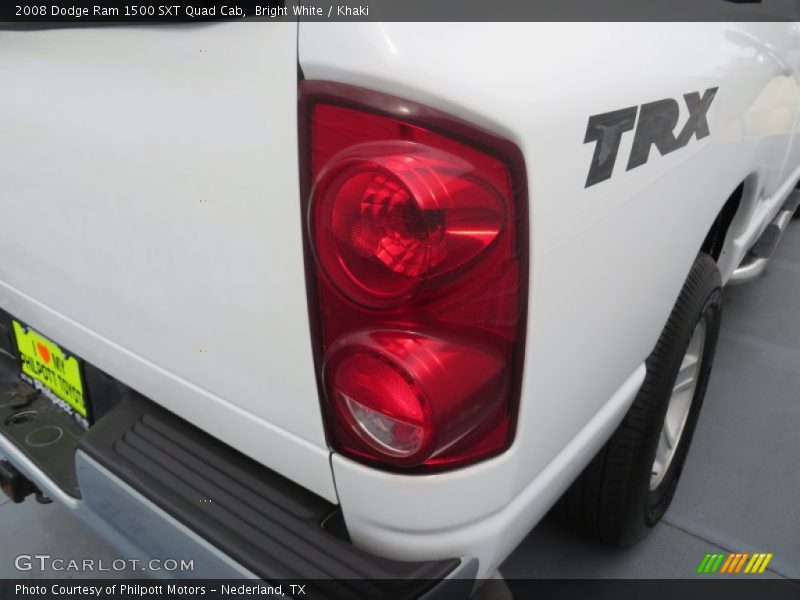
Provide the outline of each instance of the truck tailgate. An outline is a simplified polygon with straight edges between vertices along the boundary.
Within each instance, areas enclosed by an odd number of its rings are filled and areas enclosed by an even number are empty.
[[[0,306],[133,388],[244,453],[328,499],[335,498],[313,368],[305,295],[297,166],[296,87],[296,24],[251,25],[215,24],[145,27],[86,27],[0,30]]]

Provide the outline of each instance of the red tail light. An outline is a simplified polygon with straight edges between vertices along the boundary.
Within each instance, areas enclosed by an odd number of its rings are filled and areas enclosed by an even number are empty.
[[[301,82],[300,136],[306,146],[302,154],[304,212],[308,226],[307,275],[316,360],[329,440],[335,450],[363,462],[414,471],[452,468],[503,452],[511,442],[518,403],[523,350],[527,288],[527,205],[523,159],[516,145],[439,112],[400,99],[344,85],[321,82]]]

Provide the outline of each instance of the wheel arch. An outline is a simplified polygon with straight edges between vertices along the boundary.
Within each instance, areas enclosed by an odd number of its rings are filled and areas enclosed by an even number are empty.
[[[751,173],[735,187],[723,204],[711,225],[702,243],[700,250],[710,256],[717,262],[720,272],[727,273],[730,263],[734,258],[731,254],[734,239],[746,229],[755,208],[758,193],[758,177],[756,173]]]
[[[712,257],[715,261],[719,262],[724,250],[725,244],[731,225],[740,209],[745,185],[743,180],[730,195],[720,210],[706,235],[701,247],[701,251]]]

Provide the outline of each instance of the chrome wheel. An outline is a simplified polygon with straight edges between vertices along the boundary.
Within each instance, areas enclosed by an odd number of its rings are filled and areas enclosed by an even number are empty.
[[[697,325],[682,361],[669,402],[651,471],[650,484],[650,491],[655,490],[661,483],[671,464],[682,437],[687,420],[691,410],[701,366],[706,337],[706,328],[705,321],[701,320]]]

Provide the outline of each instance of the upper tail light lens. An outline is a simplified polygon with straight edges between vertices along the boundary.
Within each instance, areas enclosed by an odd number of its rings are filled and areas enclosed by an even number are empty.
[[[419,143],[399,142],[358,144],[333,158],[317,182],[313,195],[312,229],[317,257],[325,273],[341,292],[355,302],[371,308],[394,307],[407,301],[430,280],[448,273],[476,257],[491,244],[508,224],[501,194],[481,178],[472,164],[456,156]]]
[[[446,115],[402,100],[348,86],[323,82],[301,82],[301,136],[308,145],[302,155],[305,210],[308,229],[308,280],[315,349],[330,442],[338,452],[368,463],[402,469],[429,470],[455,467],[502,452],[511,443],[518,400],[523,350],[527,285],[527,213],[523,157],[515,145]]]

